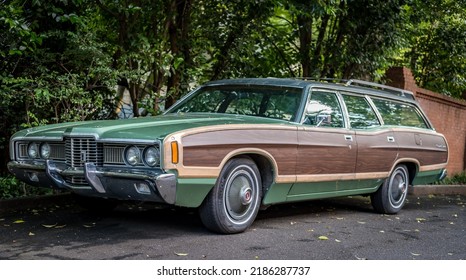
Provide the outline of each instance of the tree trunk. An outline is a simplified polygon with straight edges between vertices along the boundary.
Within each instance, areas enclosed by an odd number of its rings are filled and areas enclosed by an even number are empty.
[[[181,92],[181,85],[185,65],[189,62],[190,58],[189,37],[189,31],[191,15],[191,0],[172,0],[168,5],[167,9],[168,9],[167,27],[170,46],[170,50],[174,58],[173,58],[170,69],[170,75],[167,82],[167,97],[165,101],[165,108],[168,108],[176,102],[180,98]],[[177,60],[182,58],[184,66],[177,66]]]
[[[302,77],[309,77],[311,73],[311,62],[310,53],[312,38],[312,24],[313,20],[311,15],[306,14],[302,14],[297,16],[297,20],[299,32],[299,36],[300,44],[299,48],[301,65],[302,65]]]

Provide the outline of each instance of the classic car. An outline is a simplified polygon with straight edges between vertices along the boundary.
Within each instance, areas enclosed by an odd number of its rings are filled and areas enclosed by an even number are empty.
[[[373,208],[380,213],[395,214],[404,206],[409,188],[414,185],[429,183],[443,178],[446,174],[448,147],[444,136],[436,132],[418,104],[411,92],[383,85],[356,80],[341,82],[320,81],[305,79],[254,78],[212,81],[189,93],[160,116],[122,120],[76,122],[42,126],[19,131],[11,138],[9,170],[19,179],[31,185],[67,190],[82,197],[100,198],[103,206],[107,201],[124,200],[155,202],[184,207],[198,208],[202,222],[210,230],[221,233],[236,233],[244,231],[251,226],[260,208],[275,204],[350,195],[367,195],[371,197]]]

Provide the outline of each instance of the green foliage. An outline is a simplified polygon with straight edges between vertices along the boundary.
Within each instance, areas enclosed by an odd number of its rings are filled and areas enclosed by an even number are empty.
[[[423,87],[455,97],[460,98],[466,91],[466,0],[421,0],[413,1],[411,5],[406,7],[406,13],[410,18],[405,35],[409,43],[405,51],[402,63],[411,68],[418,84]]]
[[[52,194],[54,192],[50,189],[32,187],[21,182],[12,176],[8,176],[6,177],[0,177],[0,199],[8,199],[22,197],[28,197],[32,196]]]
[[[435,183],[435,184],[442,185],[466,185],[466,171],[463,171],[463,172],[455,174],[451,176],[449,176],[443,180]]]

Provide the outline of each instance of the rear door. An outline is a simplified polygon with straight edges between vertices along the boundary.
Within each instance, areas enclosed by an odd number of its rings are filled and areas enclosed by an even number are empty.
[[[371,188],[378,186],[383,178],[387,177],[398,155],[398,144],[393,129],[382,125],[381,120],[372,106],[370,98],[360,95],[353,95],[345,92],[342,96],[347,108],[349,121],[351,129],[355,132],[357,141],[357,157],[355,171],[355,176],[358,180],[358,189]]]

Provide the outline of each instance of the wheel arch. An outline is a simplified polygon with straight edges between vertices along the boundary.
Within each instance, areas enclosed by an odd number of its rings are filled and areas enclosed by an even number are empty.
[[[403,159],[400,159],[395,162],[389,174],[390,174],[394,171],[396,167],[400,165],[404,165],[406,166],[408,170],[409,180],[409,185],[413,185],[412,184],[419,170],[419,168],[420,164],[418,160],[414,159],[407,158]]]
[[[222,163],[222,170],[227,162],[234,158],[243,157],[247,157],[251,159],[255,163],[259,170],[261,176],[263,195],[265,195],[267,191],[272,184],[275,180],[278,172],[278,168],[277,164],[272,155],[263,150],[256,149],[252,150],[239,150],[231,153],[226,157]]]

